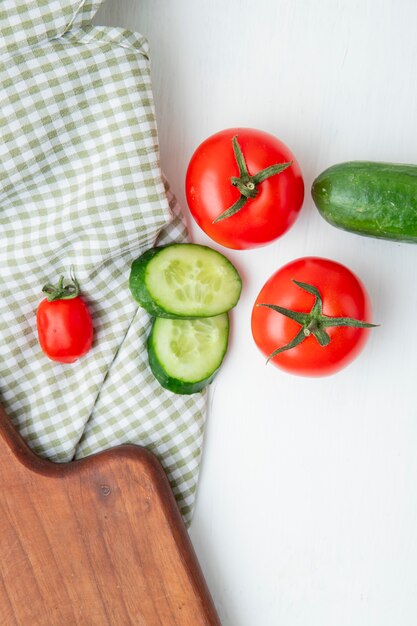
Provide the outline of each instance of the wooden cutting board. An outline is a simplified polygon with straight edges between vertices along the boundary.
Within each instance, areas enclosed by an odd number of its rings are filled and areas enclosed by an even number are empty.
[[[34,455],[19,436],[4,412],[0,408],[0,624],[6,626],[184,626],[221,625],[166,477],[159,463],[151,453],[137,446],[126,445],[68,464],[53,464]]]

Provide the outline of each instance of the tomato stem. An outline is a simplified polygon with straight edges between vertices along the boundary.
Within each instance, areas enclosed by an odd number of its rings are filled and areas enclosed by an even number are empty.
[[[280,173],[292,165],[292,161],[271,165],[258,172],[252,176],[249,173],[245,159],[241,148],[235,135],[232,140],[232,144],[235,157],[239,171],[239,177],[232,176],[230,181],[233,186],[237,187],[241,195],[239,199],[230,207],[221,213],[212,223],[216,223],[230,217],[242,209],[248,201],[250,199],[256,198],[259,192],[258,185],[270,177]]]
[[[79,284],[74,274],[73,267],[71,267],[71,279],[66,281],[64,285],[64,276],[61,275],[58,282],[56,286],[50,283],[45,284],[43,288],[42,287],[42,292],[47,294],[47,298],[49,302],[60,300],[67,300],[76,298],[79,294],[80,289]]]
[[[260,303],[256,306],[261,306],[269,308],[295,321],[300,324],[301,328],[295,337],[287,344],[274,350],[267,359],[267,363],[278,354],[291,349],[295,347],[312,335],[322,347],[326,347],[330,343],[331,339],[325,329],[332,327],[339,327],[341,326],[359,328],[370,328],[378,326],[364,321],[348,317],[335,317],[327,316],[322,313],[323,303],[321,295],[318,289],[315,286],[292,279],[297,286],[311,294],[315,297],[314,303],[309,313],[305,313],[291,310],[274,304]]]

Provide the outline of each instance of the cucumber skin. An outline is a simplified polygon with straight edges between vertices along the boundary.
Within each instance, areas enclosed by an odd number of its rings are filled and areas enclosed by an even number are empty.
[[[129,287],[134,299],[149,313],[153,316],[167,317],[164,311],[157,306],[147,290],[145,283],[145,276],[148,263],[158,252],[161,248],[156,247],[148,250],[132,263],[129,279]]]
[[[157,381],[166,389],[176,394],[185,395],[190,395],[201,391],[213,381],[219,370],[226,354],[228,345],[228,341],[230,329],[230,324],[227,328],[227,334],[224,351],[217,369],[208,377],[199,381],[189,382],[169,376],[158,358],[154,346],[153,339],[154,319],[152,326],[147,342],[148,358],[151,370]]]
[[[335,165],[327,169],[318,176],[313,183],[311,192],[315,204],[323,218],[335,227],[361,235],[402,242],[417,243],[417,165],[412,165],[362,161],[352,161]]]

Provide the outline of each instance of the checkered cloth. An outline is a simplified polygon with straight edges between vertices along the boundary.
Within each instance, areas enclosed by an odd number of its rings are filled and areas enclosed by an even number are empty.
[[[0,241],[1,287],[0,318],[0,390],[2,403],[27,442],[38,454],[63,463],[128,441],[143,445],[156,453],[166,471],[186,523],[191,520],[200,460],[206,403],[205,393],[182,397],[160,388],[149,370],[145,345],[150,323],[148,315],[134,303],[127,286],[131,262],[156,242],[185,241],[186,233],[179,209],[161,174],[146,40],[141,36],[118,28],[94,27],[89,23],[100,2],[73,0],[2,0],[0,4],[0,111]],[[43,285],[69,273],[72,265],[93,317],[95,340],[92,351],[73,365],[54,363],[44,356],[38,345],[35,314]]]

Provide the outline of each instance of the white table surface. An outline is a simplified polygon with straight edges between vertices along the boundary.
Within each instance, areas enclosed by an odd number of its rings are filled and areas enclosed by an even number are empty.
[[[228,356],[212,388],[199,490],[191,537],[224,626],[415,626],[417,622],[417,341],[417,246],[361,238],[332,228],[318,215],[308,190],[314,177],[330,164],[353,159],[417,162],[417,2],[406,0],[106,0],[95,22],[127,27],[145,34],[150,41],[154,90],[163,168],[185,209],[194,240],[220,249],[235,263],[245,280],[241,300],[232,316],[233,328]],[[190,156],[200,142],[215,131],[232,126],[252,126],[272,132],[288,144],[300,161],[306,184],[306,200],[298,221],[283,238],[267,246],[253,251],[228,251],[208,239],[189,217],[184,196],[184,176]],[[251,338],[250,317],[253,301],[266,279],[285,262],[306,255],[325,256],[344,263],[362,278],[373,302],[374,320],[380,323],[359,359],[334,377],[314,379],[294,377],[266,364]]]

